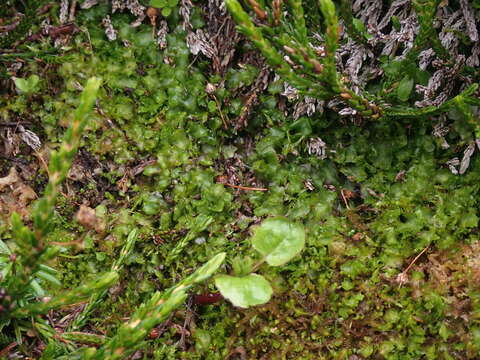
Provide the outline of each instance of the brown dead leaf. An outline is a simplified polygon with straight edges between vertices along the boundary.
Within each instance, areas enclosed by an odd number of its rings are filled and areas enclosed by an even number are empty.
[[[14,166],[10,170],[8,175],[0,179],[0,212],[1,216],[9,217],[14,212],[16,212],[25,218],[29,216],[28,205],[37,198],[37,195],[31,187],[25,184]]]
[[[127,191],[130,185],[131,181],[130,171],[127,171],[121,179],[117,182],[117,186],[120,191],[124,193]]]
[[[352,240],[356,242],[361,240],[365,237],[363,233],[359,232],[356,233],[352,236]]]
[[[21,181],[20,177],[19,177],[15,167],[12,167],[9,172],[9,173],[6,177],[0,178],[0,190],[3,190],[4,187],[13,185],[14,184],[17,182]]]
[[[10,128],[8,127],[1,132],[0,131],[0,136],[3,140],[3,148],[2,155],[7,156],[5,157],[16,156],[20,151],[20,146],[21,140],[18,134]]]
[[[13,195],[19,199],[21,204],[27,204],[36,199],[37,198],[37,194],[35,192],[31,187],[27,185],[21,184],[14,190],[13,191]]]
[[[87,229],[95,230],[98,233],[102,233],[105,229],[105,223],[101,219],[96,216],[94,209],[83,204],[82,204],[76,214],[75,218],[77,222]]]

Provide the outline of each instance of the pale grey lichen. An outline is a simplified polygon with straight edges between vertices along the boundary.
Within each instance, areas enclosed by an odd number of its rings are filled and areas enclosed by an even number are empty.
[[[318,157],[319,159],[323,160],[327,158],[326,151],[326,144],[321,138],[317,137],[308,140],[307,145],[307,151],[309,155],[314,155]]]
[[[457,165],[458,167],[460,164],[460,159],[459,161],[458,157],[455,157],[445,163],[446,166],[448,167],[452,174],[457,175],[458,175]]]
[[[299,94],[297,89],[286,82],[285,81],[283,85],[284,89],[281,93],[281,95],[285,97],[290,101],[291,101],[295,100],[299,98]],[[276,76],[276,80],[277,79],[280,77]]]
[[[105,29],[105,33],[109,41],[113,41],[117,39],[117,32],[114,28],[113,26],[109,15],[108,15],[102,20],[102,24]]]
[[[383,1],[381,0],[354,0],[352,7],[353,12],[356,13],[363,22],[369,25],[374,25],[378,24],[379,20],[382,15]]]
[[[475,42],[479,40],[477,25],[475,20],[475,16],[472,8],[468,1],[469,0],[459,0],[460,4],[463,14],[466,26],[467,32],[471,40]]]
[[[323,108],[324,102],[309,96],[305,96],[303,101],[297,101],[294,106],[293,117],[296,121],[302,115],[312,116],[315,113],[323,113]]]
[[[40,139],[33,131],[26,129],[21,125],[19,125],[18,128],[21,140],[35,151],[39,151],[41,147],[41,143]]]
[[[192,31],[188,31],[186,38],[187,45],[193,55],[198,55],[200,52],[208,58],[212,58],[215,56],[216,52],[214,48],[210,43],[206,34],[202,29],[199,29],[194,32]]]
[[[139,26],[144,20],[146,17],[146,7],[140,4],[138,0],[111,0],[112,10],[112,14],[116,13],[117,11],[121,12],[128,8],[129,12],[138,18],[130,25],[135,27]]]
[[[83,9],[89,9],[95,5],[97,5],[99,2],[99,0],[85,0],[80,4],[80,8]]]
[[[470,164],[470,160],[475,151],[475,142],[472,142],[472,143],[468,145],[466,149],[464,150],[464,154],[462,159],[460,163],[459,174],[464,174],[468,168]]]
[[[167,46],[167,42],[168,26],[167,22],[165,20],[161,20],[159,24],[158,29],[156,34],[157,38],[157,43],[160,49],[165,49]]]
[[[69,0],[61,0],[60,7],[59,20],[62,25],[68,21],[69,9]]]

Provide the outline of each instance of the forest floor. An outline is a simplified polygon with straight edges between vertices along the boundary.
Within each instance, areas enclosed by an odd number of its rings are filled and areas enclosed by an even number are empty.
[[[138,229],[139,237],[117,282],[80,331],[110,336],[154,290],[167,289],[219,252],[227,252],[226,273],[233,258],[251,255],[250,228],[265,218],[280,215],[304,224],[307,234],[305,250],[282,268],[263,266],[257,270],[271,282],[275,293],[268,304],[241,310],[225,300],[203,305],[194,295],[218,292],[212,282],[194,289],[187,303],[151,332],[144,345],[131,358],[182,359],[478,359],[480,348],[480,244],[478,236],[480,158],[474,154],[464,175],[454,174],[449,158],[461,156],[467,142],[461,117],[452,110],[445,119],[453,132],[436,137],[437,123],[428,117],[410,121],[352,121],[327,108],[305,112],[298,110],[303,98],[288,93],[254,48],[245,39],[237,38],[230,22],[219,33],[219,41],[225,41],[224,59],[209,59],[188,49],[181,16],[175,13],[165,22],[156,21],[156,30],[169,26],[163,33],[154,31],[149,18],[133,28],[134,16],[126,12],[110,15],[110,5],[101,4],[77,11],[71,23],[57,26],[49,35],[41,34],[40,19],[55,22],[58,7],[42,12],[31,37],[0,55],[8,76],[0,80],[0,238],[13,245],[9,219],[14,211],[28,221],[32,203],[45,189],[50,152],[58,148],[87,78],[100,77],[103,83],[80,147],[57,202],[53,229],[47,240],[66,245],[50,265],[60,271],[61,287],[72,288],[110,268],[131,230]],[[25,333],[23,343],[10,350],[11,358],[39,358],[48,343],[36,334]],[[48,314],[48,320],[60,334],[86,304],[80,303]],[[215,25],[195,7],[189,17],[194,29]],[[190,240],[173,259],[169,254],[187,234]],[[31,79],[25,91],[19,90],[12,78]],[[0,338],[2,349],[10,345],[9,333]],[[457,145],[445,149],[444,141]]]

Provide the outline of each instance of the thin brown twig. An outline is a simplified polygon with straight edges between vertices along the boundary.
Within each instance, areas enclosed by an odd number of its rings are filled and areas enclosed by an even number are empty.
[[[344,194],[343,190],[342,188],[340,192],[343,200],[347,209],[350,210],[350,208],[347,200]]]
[[[36,151],[35,150],[35,154],[36,156],[39,160],[41,164],[46,172],[48,177],[50,177],[50,174],[48,165],[40,152]]]
[[[2,357],[8,355],[12,349],[16,347],[18,345],[17,342],[12,342],[3,349],[0,352],[0,357]]]
[[[423,249],[412,261],[403,272],[404,273],[406,274],[411,268],[414,264],[426,251],[429,247],[429,245]]]
[[[213,95],[212,96],[215,102],[223,123],[225,131],[226,130],[228,129],[228,124],[223,113],[221,109],[221,105],[217,98]]]
[[[72,246],[81,244],[83,240],[81,238],[80,240],[76,240],[65,242],[50,241],[49,243],[50,245],[61,246]]]
[[[415,263],[426,251],[429,247],[428,245],[427,247],[422,250],[410,263],[404,271],[397,275],[396,280],[400,287],[404,285],[404,284],[408,282],[408,272]]]
[[[223,185],[233,188],[244,190],[255,191],[269,191],[267,190],[269,189],[265,188],[250,187],[244,186],[236,185],[225,183]]]

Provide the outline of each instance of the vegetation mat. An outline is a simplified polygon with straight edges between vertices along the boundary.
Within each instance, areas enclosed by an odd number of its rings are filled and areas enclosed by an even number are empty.
[[[480,247],[479,234],[480,157],[479,43],[480,4],[479,0],[284,0],[60,0],[3,0],[0,10],[0,358],[13,359],[480,359]]]

